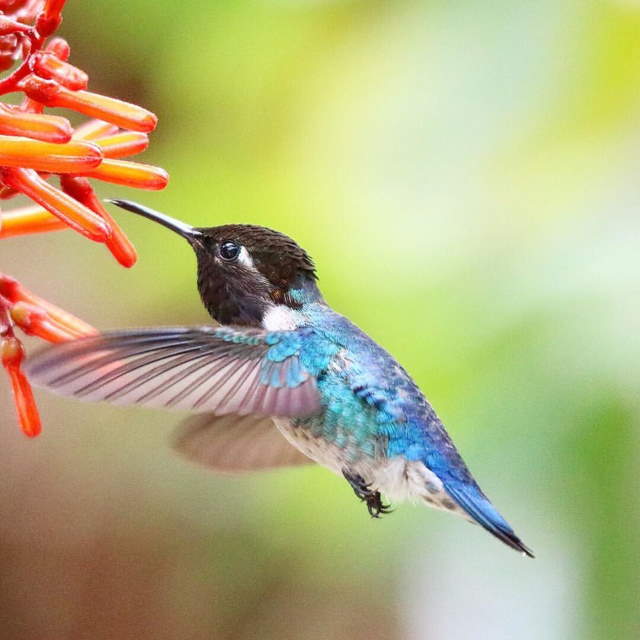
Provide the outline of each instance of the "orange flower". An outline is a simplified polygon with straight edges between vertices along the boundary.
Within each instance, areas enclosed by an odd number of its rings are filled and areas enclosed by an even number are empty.
[[[121,127],[144,132],[151,132],[157,126],[157,118],[153,113],[135,105],[117,99],[86,91],[73,91],[59,84],[54,80],[48,80],[31,74],[21,85],[27,96],[49,107],[60,107],[69,108],[89,116],[105,120]]]
[[[74,230],[97,242],[104,242],[110,236],[110,230],[103,220],[83,205],[45,181],[34,170],[13,168],[0,169],[0,175],[4,183],[29,197],[63,221]]]
[[[0,15],[0,36],[5,36],[10,34],[21,33],[25,33],[29,31],[30,27],[17,21],[10,17],[4,15]]]
[[[64,0],[0,0],[0,70],[8,69],[21,59],[12,72],[0,80],[0,96],[21,90],[25,96],[19,106],[0,103],[0,201],[22,193],[36,204],[0,213],[0,238],[71,228],[92,240],[104,243],[121,265],[130,268],[136,261],[135,248],[103,206],[88,178],[148,189],[162,189],[169,178],[163,169],[119,159],[145,151],[149,142],[147,134],[155,128],[158,119],[151,111],[117,99],[87,91],[88,75],[69,63],[70,48],[65,40],[58,37],[47,40],[60,24]],[[93,327],[26,289],[14,279],[0,273],[0,357],[9,377],[22,430],[30,437],[40,433],[40,420],[30,385],[21,368],[25,349],[14,333],[18,330],[52,343],[97,333]],[[43,113],[46,107],[63,107],[94,118],[74,128],[66,118]],[[51,173],[60,176],[60,189],[46,181]]]
[[[51,53],[44,52],[34,54],[33,59],[33,70],[40,77],[54,80],[69,89],[73,90],[86,89],[88,82],[88,77],[85,72],[61,60],[55,55]]]
[[[85,122],[76,128],[73,134],[73,139],[86,140],[94,140],[116,134],[120,128],[110,122],[94,119]]]
[[[20,424],[23,432],[29,437],[36,437],[41,431],[41,421],[30,384],[21,369],[21,365],[24,358],[24,348],[21,342],[11,335],[10,337],[0,338],[0,356],[4,367],[8,373]]]
[[[10,308],[10,315],[14,323],[26,334],[36,336],[53,343],[67,341],[78,337],[77,334],[72,333],[65,327],[53,321],[45,310],[35,305],[24,302],[18,302]]]
[[[44,48],[45,51],[52,53],[61,61],[66,62],[70,55],[70,46],[64,38],[59,37],[55,37],[48,42]]]
[[[72,138],[73,130],[68,120],[63,117],[25,112],[13,107],[0,103],[0,135],[21,136],[52,143],[66,143]]]
[[[168,179],[168,174],[162,168],[144,164],[112,159],[105,159],[99,166],[94,169],[87,171],[81,171],[82,175],[114,183],[137,188],[155,190],[163,189],[167,185]]]
[[[137,259],[137,253],[132,244],[119,226],[104,207],[92,188],[89,181],[85,178],[66,175],[61,177],[61,185],[65,192],[94,212],[107,222],[111,230],[111,234],[105,244],[119,263],[128,268],[133,266]]]
[[[0,215],[0,239],[14,236],[68,229],[69,227],[66,223],[50,213],[45,209],[36,205],[29,206],[5,212]]]
[[[129,131],[115,134],[110,136],[99,138],[96,141],[105,158],[120,158],[140,153],[148,147],[149,141],[147,134],[140,132]]]
[[[52,321],[56,323],[59,327],[75,337],[79,337],[96,334],[97,330],[87,323],[33,293],[22,285],[15,279],[0,273],[0,317],[1,319],[2,301],[8,302],[10,307],[21,302],[36,306],[44,310]],[[0,335],[2,326],[0,319]]]
[[[65,144],[59,144],[30,139],[16,136],[8,136],[0,135],[0,166],[29,168],[44,172],[55,173],[79,173],[99,166],[103,158],[103,153],[99,147],[89,142],[81,141],[72,141]]]

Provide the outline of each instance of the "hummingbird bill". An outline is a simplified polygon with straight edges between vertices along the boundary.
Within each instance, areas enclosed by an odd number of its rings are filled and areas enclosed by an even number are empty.
[[[431,405],[403,367],[368,335],[328,305],[321,294],[313,261],[295,241],[280,232],[259,226],[238,224],[196,228],[139,204],[119,199],[111,203],[165,226],[189,242],[197,257],[197,285],[204,307],[219,325],[167,327],[111,331],[53,346],[28,360],[27,373],[35,383],[61,394],[85,400],[190,411],[194,413],[179,426],[172,444],[185,457],[220,472],[244,472],[317,463],[343,477],[374,518],[390,510],[382,496],[393,501],[411,500],[458,515],[483,527],[506,545],[530,557],[534,556],[478,486]]]

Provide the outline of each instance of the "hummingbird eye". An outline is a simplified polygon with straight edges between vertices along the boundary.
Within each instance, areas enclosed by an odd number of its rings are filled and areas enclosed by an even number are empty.
[[[222,259],[226,261],[233,261],[237,259],[240,253],[241,247],[236,243],[232,241],[227,241],[220,244],[219,249],[219,254]]]

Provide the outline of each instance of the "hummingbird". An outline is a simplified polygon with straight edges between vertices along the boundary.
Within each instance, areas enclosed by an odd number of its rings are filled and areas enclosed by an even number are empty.
[[[110,200],[113,204],[163,225],[189,242],[197,257],[197,287],[206,310],[218,324],[111,331],[53,346],[31,358],[26,371],[35,383],[61,394],[87,400],[193,411],[178,428],[172,445],[187,458],[220,472],[241,472],[317,463],[343,477],[374,518],[390,511],[382,496],[395,501],[408,499],[455,514],[481,526],[508,546],[532,558],[533,554],[480,489],[429,402],[402,366],[364,332],[328,305],[321,294],[313,260],[294,240],[276,230],[244,223],[197,228],[129,200]]]

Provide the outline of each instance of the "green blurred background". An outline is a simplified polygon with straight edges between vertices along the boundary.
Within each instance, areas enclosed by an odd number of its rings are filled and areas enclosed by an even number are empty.
[[[161,117],[145,160],[168,169],[172,183],[160,194],[101,186],[101,194],[133,198],[197,225],[244,222],[268,225],[291,235],[315,257],[326,299],[392,352],[424,388],[484,489],[538,556],[532,561],[520,557],[479,529],[446,514],[404,504],[380,522],[371,520],[344,481],[317,467],[241,477],[217,477],[176,457],[165,444],[180,415],[85,404],[38,393],[46,428],[37,441],[28,441],[17,431],[6,383],[0,385],[3,478],[0,495],[0,639],[316,639],[501,640],[634,639],[640,637],[640,497],[640,337],[640,2],[630,1],[541,0],[325,1],[318,0],[69,2],[61,32],[72,43],[72,61],[90,72],[92,89],[146,105]],[[140,251],[139,265],[126,272],[101,248],[70,232],[2,241],[2,268],[36,291],[102,328],[207,322],[195,291],[194,260],[189,247],[163,229],[122,212],[116,214]]]

